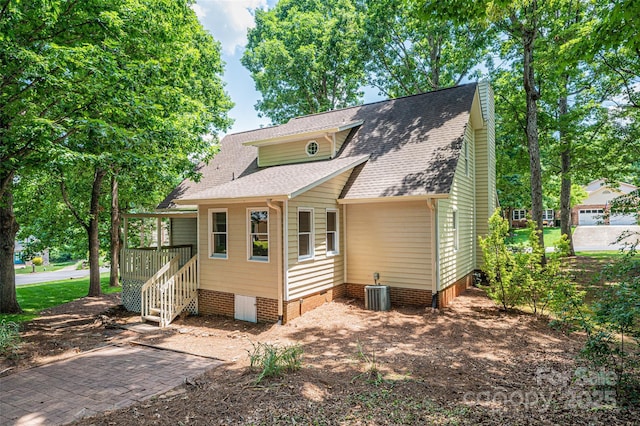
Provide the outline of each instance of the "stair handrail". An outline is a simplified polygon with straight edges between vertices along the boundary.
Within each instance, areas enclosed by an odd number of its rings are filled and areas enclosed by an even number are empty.
[[[174,276],[178,268],[180,255],[176,254],[170,261],[166,263],[150,278],[144,284],[141,289],[141,314],[142,318],[149,315],[152,302],[161,302],[161,296],[160,285],[164,284]]]
[[[164,327],[170,324],[197,296],[197,255],[194,255],[191,259],[172,276],[166,281],[160,290],[160,318],[161,316],[160,326]]]

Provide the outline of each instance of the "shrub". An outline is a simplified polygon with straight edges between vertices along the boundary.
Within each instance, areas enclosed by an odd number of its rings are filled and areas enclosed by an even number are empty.
[[[14,322],[8,322],[3,319],[0,323],[0,355],[6,356],[8,357],[15,356],[19,347],[20,339],[19,330],[19,326]]]
[[[637,255],[636,245],[630,247],[625,251],[625,255],[616,262],[604,268],[603,276],[614,283],[603,290],[599,299],[594,304],[590,323],[586,329],[588,336],[587,341],[582,353],[584,357],[591,361],[594,365],[603,366],[613,371],[616,379],[615,387],[617,396],[622,398],[628,402],[637,402],[640,396],[637,389],[640,388],[640,260]]]
[[[518,282],[514,279],[514,271],[516,268],[516,261],[513,254],[508,248],[506,244],[506,240],[509,230],[509,222],[501,216],[500,208],[496,210],[489,220],[489,233],[486,238],[479,237],[480,244],[484,257],[484,263],[483,272],[487,275],[488,285],[485,289],[490,298],[501,305],[504,310],[510,309],[518,305],[522,299],[522,289]]]
[[[301,345],[293,345],[281,347],[267,343],[261,343],[252,343],[253,350],[249,352],[250,364],[250,368],[260,370],[260,372],[254,383],[259,384],[264,378],[280,376],[284,372],[291,371],[295,371],[301,368],[302,362],[301,360],[303,351]]]
[[[39,256],[37,256],[32,259],[33,264],[36,266],[41,266],[43,263],[43,258]]]

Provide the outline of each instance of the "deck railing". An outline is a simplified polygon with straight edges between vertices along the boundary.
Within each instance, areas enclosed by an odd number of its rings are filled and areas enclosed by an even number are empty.
[[[176,256],[160,268],[141,288],[141,315],[143,319],[149,316],[153,316],[158,314],[161,307],[163,297],[162,293],[167,286],[169,282],[174,280],[174,276],[178,270],[179,256]]]
[[[193,256],[187,263],[178,270],[178,256],[177,256],[165,265],[143,285],[141,292],[142,299],[141,314],[143,319],[148,316],[158,316],[160,328],[168,325],[197,298],[197,256]]]
[[[192,256],[192,247],[189,245],[181,245],[179,246],[164,246],[159,249],[153,247],[147,248],[126,248],[121,250],[120,259],[120,274],[123,280],[135,280],[145,282],[150,278],[164,265],[171,260],[174,256],[179,255],[180,262],[179,267],[183,266]]]
[[[161,294],[160,307],[159,305],[161,319],[160,326],[162,327],[166,326],[170,323],[197,298],[197,256],[194,256],[174,275],[172,280],[168,280],[162,289]]]

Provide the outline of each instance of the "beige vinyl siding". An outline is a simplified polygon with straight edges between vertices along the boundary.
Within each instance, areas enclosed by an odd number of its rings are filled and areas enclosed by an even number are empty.
[[[270,145],[259,147],[258,160],[258,164],[262,167],[282,164],[286,164],[329,159],[331,155],[331,143],[325,137],[321,137],[313,139]],[[318,145],[318,152],[313,156],[307,155],[306,149],[307,143],[314,139]]]
[[[192,245],[192,255],[196,254],[197,250],[197,218],[172,218],[170,227],[171,235],[170,237],[171,245]]]
[[[337,204],[337,199],[352,171],[348,171],[290,200],[288,204],[288,289],[287,300],[295,299],[316,292],[344,283],[344,242],[342,224],[343,207]],[[314,224],[314,259],[298,260],[298,208],[312,208]],[[339,253],[335,255],[326,256],[326,209],[333,209],[338,211],[337,221],[338,225]]]
[[[351,129],[349,129],[337,133],[335,134],[336,146],[336,153],[339,152],[346,139],[351,131]]]
[[[398,201],[370,204],[351,204],[346,206],[347,236],[347,281],[353,284],[373,284],[373,273],[377,271],[380,275],[380,283],[394,287],[433,290],[432,276],[435,256],[432,251],[432,229],[431,222],[434,218],[425,201]]]
[[[475,186],[474,177],[475,162],[474,157],[474,132],[469,121],[465,130],[464,143],[469,145],[469,176],[465,175],[464,146],[461,151],[461,155],[458,162],[449,198],[438,201],[438,225],[440,253],[440,290],[448,287],[475,269],[475,242],[474,221],[475,203],[474,190]],[[456,251],[453,230],[453,214],[456,210],[458,226],[458,246]]]
[[[277,299],[277,255],[281,247],[277,240],[277,220],[276,211],[267,208],[266,204],[253,203],[251,204],[212,205],[203,205],[199,206],[200,239],[199,244],[200,288],[204,289],[249,296],[254,296]],[[269,209],[269,262],[248,261],[248,255],[247,208]],[[208,220],[208,212],[209,208],[226,208],[228,212],[227,221],[228,259],[210,259],[207,254],[209,237]]]
[[[488,232],[488,219],[493,213],[497,205],[495,159],[496,161],[495,144],[495,122],[493,93],[488,83],[484,82],[478,85],[484,120],[484,127],[475,130],[476,156],[476,198],[477,202],[476,219],[476,225],[477,235],[486,236]],[[478,268],[482,266],[482,253],[478,242],[476,239],[477,264]]]

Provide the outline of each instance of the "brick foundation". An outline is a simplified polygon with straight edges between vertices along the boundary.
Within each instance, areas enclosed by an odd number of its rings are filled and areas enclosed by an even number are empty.
[[[198,311],[200,314],[219,315],[234,317],[235,305],[234,294],[209,290],[199,289],[198,292]]]
[[[259,297],[256,298],[257,316],[257,322],[278,322],[278,303],[277,299],[271,299]]]
[[[438,307],[443,308],[447,306],[452,300],[463,292],[472,285],[473,281],[473,273],[470,273],[461,279],[457,281],[452,285],[446,288],[441,290],[438,295]]]
[[[323,304],[345,296],[346,290],[344,285],[340,285],[331,289],[321,291],[295,300],[284,302],[283,317],[283,322],[286,322],[320,306]],[[220,315],[233,318],[235,313],[235,297],[233,293],[220,292],[216,291],[199,289],[198,313],[212,315]],[[274,299],[258,297],[256,299],[257,318],[258,322],[278,322],[278,301]]]
[[[413,289],[396,287],[390,287],[390,296],[392,306],[431,306],[432,294],[430,290]],[[347,296],[361,300],[364,300],[365,291],[364,290],[365,285],[361,284],[346,284],[346,290]]]
[[[307,312],[316,308],[327,302],[329,302],[341,297],[344,297],[346,293],[345,285],[340,285],[330,289],[319,292],[294,300],[285,302],[284,311],[284,318],[285,322],[289,321],[302,315]]]

